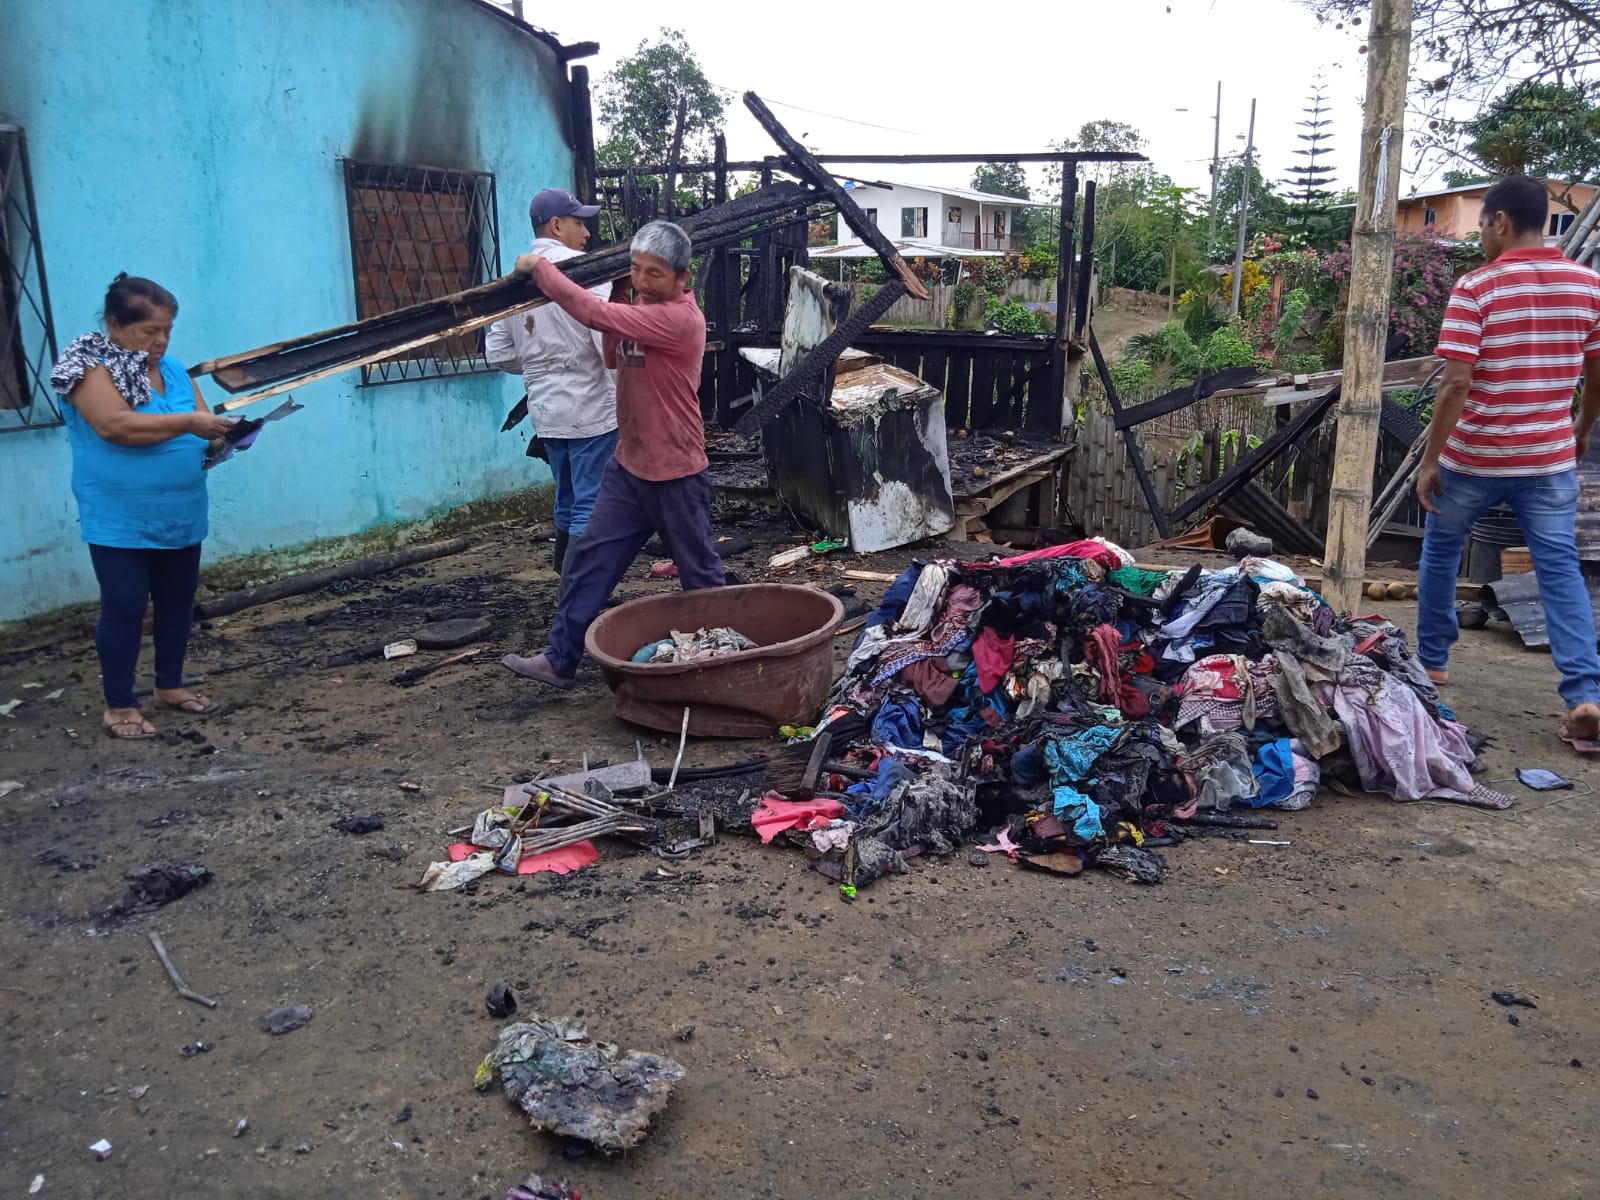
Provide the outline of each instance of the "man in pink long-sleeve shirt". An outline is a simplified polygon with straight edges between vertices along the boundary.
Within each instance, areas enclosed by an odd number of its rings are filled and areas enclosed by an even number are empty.
[[[678,227],[665,221],[643,225],[632,241],[632,284],[637,297],[633,305],[607,304],[569,280],[554,264],[534,253],[518,257],[515,271],[531,274],[542,292],[580,323],[602,332],[606,365],[617,370],[617,420],[620,435],[615,458],[607,465],[593,512],[583,535],[571,548],[547,650],[536,656],[505,655],[504,664],[516,674],[562,689],[571,688],[582,652],[585,631],[652,533],[659,534],[677,566],[683,589],[720,586],[725,582],[722,564],[712,541],[711,508],[714,490],[710,480],[698,394],[706,337],[705,320],[689,287],[690,238]]]

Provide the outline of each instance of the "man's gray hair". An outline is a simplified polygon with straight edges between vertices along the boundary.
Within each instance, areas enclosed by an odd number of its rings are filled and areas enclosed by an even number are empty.
[[[692,246],[690,236],[675,224],[665,221],[653,221],[642,226],[633,237],[630,248],[632,252],[651,254],[663,260],[675,274],[682,274],[690,269]]]

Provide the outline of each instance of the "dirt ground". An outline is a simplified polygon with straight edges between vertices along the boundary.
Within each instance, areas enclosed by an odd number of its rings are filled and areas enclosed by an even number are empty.
[[[1223,1196],[1590,1197],[1596,1194],[1600,1054],[1594,884],[1596,765],[1579,762],[1552,736],[1560,706],[1549,656],[1523,650],[1504,626],[1463,635],[1448,699],[1493,738],[1485,781],[1508,781],[1520,765],[1560,768],[1579,789],[1543,795],[1503,782],[1521,803],[1507,814],[1323,794],[1308,812],[1281,815],[1280,847],[1207,839],[1169,851],[1170,880],[1145,888],[1096,872],[1068,880],[950,857],[877,882],[851,905],[800,856],[730,834],[660,878],[654,855],[606,841],[599,864],[567,877],[485,878],[468,894],[419,894],[414,885],[457,827],[493,798],[483,786],[563,760],[631,757],[638,732],[618,724],[591,666],[573,694],[551,695],[503,671],[498,655],[536,645],[555,600],[547,547],[506,529],[468,553],[350,587],[256,608],[198,630],[190,667],[223,708],[206,719],[160,714],[170,740],[117,744],[100,735],[97,674],[88,637],[0,656],[0,699],[25,701],[0,723],[0,777],[25,785],[0,799],[0,1195],[60,1197],[500,1197],[531,1168],[567,1178],[593,1200],[817,1196],[1210,1198]],[[471,1077],[501,1025],[484,1012],[485,988],[504,982],[528,1011],[582,1017],[597,1036],[677,1058],[689,1072],[650,1141],[610,1160],[534,1132],[498,1092],[475,1093]],[[480,662],[446,668],[410,690],[389,684],[402,663],[323,666],[332,653],[468,610],[496,618]],[[129,869],[153,863],[204,863],[215,881],[150,915],[107,919]],[[220,999],[212,1011],[175,996],[145,937],[158,930],[190,986]],[[732,564],[752,578],[788,531],[727,523],[759,547]],[[279,1037],[258,1028],[264,1013],[289,1002],[313,1006],[310,1024]],[[692,743],[688,761],[705,765],[747,757],[750,744]],[[333,831],[334,819],[377,812],[387,828],[362,838]],[[644,734],[646,755],[668,764],[672,739]],[[837,563],[899,569],[909,553]],[[1537,1009],[1495,1004],[1497,989],[1534,998]],[[624,591],[655,590],[641,558]],[[87,1148],[102,1136],[114,1146],[105,1162]],[[1412,605],[1384,606],[1410,628]]]

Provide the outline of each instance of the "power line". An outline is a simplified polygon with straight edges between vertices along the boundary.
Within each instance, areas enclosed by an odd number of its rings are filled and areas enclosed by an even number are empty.
[[[881,125],[788,103],[762,95],[762,100],[769,105],[788,109],[877,130],[897,133],[917,137],[928,137],[926,133]],[[741,96],[743,91],[712,83],[712,86],[732,96]]]

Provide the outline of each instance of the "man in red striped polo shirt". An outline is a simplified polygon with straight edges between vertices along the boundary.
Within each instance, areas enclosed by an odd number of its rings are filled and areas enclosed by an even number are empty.
[[[1576,546],[1577,460],[1585,456],[1600,407],[1600,276],[1542,244],[1550,200],[1543,182],[1513,175],[1492,185],[1485,197],[1478,222],[1487,265],[1462,277],[1450,298],[1436,353],[1446,361],[1416,487],[1427,514],[1419,578],[1418,658],[1436,683],[1446,682],[1448,653],[1458,634],[1454,604],[1457,573],[1472,524],[1497,504],[1508,504],[1517,517],[1535,566],[1554,661],[1562,676],[1560,691],[1569,713],[1563,736],[1582,743],[1600,739],[1600,662],[1595,625]],[[1572,395],[1581,376],[1584,384],[1581,410],[1574,420]]]

